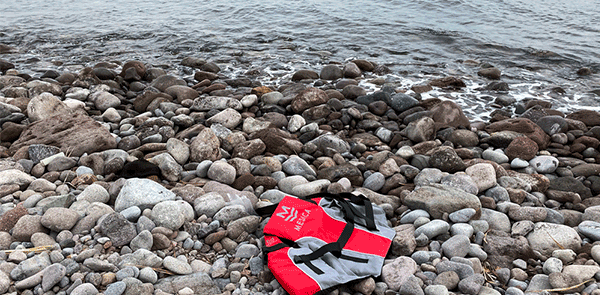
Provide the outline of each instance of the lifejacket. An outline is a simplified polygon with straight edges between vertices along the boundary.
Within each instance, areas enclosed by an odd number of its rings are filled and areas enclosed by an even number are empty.
[[[286,196],[278,204],[265,208],[256,209],[259,215],[272,214],[264,229],[264,242],[263,253],[267,253],[267,266],[277,280],[290,295],[308,295],[325,293],[335,286],[371,276],[379,276],[387,253],[396,232],[389,227],[383,209],[371,203],[366,197],[345,193],[340,195],[320,194],[302,198]]]

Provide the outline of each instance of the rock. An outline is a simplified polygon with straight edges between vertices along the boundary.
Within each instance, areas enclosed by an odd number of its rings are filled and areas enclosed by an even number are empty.
[[[296,113],[301,113],[305,110],[314,106],[326,103],[328,99],[327,94],[322,90],[312,87],[311,87],[302,91],[292,100],[291,105],[292,110]]]
[[[421,209],[425,210],[434,218],[441,218],[443,213],[449,213],[465,208],[474,208],[478,213],[474,218],[478,218],[481,211],[481,204],[479,200],[476,196],[446,185],[438,184],[429,184],[431,185],[418,187],[405,197],[404,202],[405,205],[412,209]]]
[[[169,138],[166,144],[166,149],[169,154],[175,159],[175,161],[181,165],[185,164],[188,160],[190,156],[190,149],[188,145],[184,142],[178,139],[174,138]]]
[[[466,84],[459,78],[451,76],[450,76],[442,78],[436,79],[435,79],[429,82],[429,85],[437,87],[446,88],[459,88],[466,87]]]
[[[103,186],[94,183],[85,188],[77,197],[77,201],[87,201],[91,203],[95,202],[106,203],[110,200],[110,196],[107,190]]]
[[[485,128],[485,132],[491,133],[501,131],[514,131],[525,135],[537,143],[538,147],[543,150],[546,149],[550,141],[550,137],[536,124],[529,119],[521,118],[515,118],[511,119],[508,119],[492,123]]]
[[[424,294],[427,295],[447,295],[449,294],[448,289],[446,286],[442,285],[428,285],[424,290]]]
[[[513,140],[509,144],[505,151],[505,153],[511,160],[517,158],[522,159],[528,161],[534,158],[538,151],[538,147],[537,143],[528,137],[518,137]]]
[[[433,284],[439,286],[444,286],[447,290],[449,289],[451,290],[457,287],[460,280],[459,276],[458,275],[455,271],[445,271],[443,272],[439,272],[439,273],[433,281]],[[447,266],[443,268],[449,268]]]
[[[141,179],[133,178],[127,180],[121,189],[115,201],[115,211],[121,211],[132,206],[138,206],[142,210],[153,207],[156,204],[160,202],[175,199],[175,194],[165,188],[159,184],[149,179]]]
[[[385,177],[382,173],[378,172],[376,172],[372,174],[364,181],[363,186],[364,187],[373,191],[377,191],[382,188],[385,183]]]
[[[550,256],[553,251],[561,248],[558,244],[567,249],[572,249],[576,251],[581,247],[581,239],[577,233],[573,228],[564,225],[541,222],[536,223],[533,231],[526,236],[533,250],[538,251],[543,255]]]
[[[501,72],[498,68],[492,67],[488,68],[486,68],[479,70],[477,74],[484,77],[495,80],[499,80],[501,76]]]
[[[201,162],[204,160],[208,160],[215,161],[221,158],[220,146],[220,142],[214,132],[209,128],[204,128],[192,142],[190,146],[190,160],[196,162]]]
[[[173,276],[167,277],[159,280],[154,286],[156,290],[160,290],[166,293],[175,294],[180,290],[184,288],[189,288],[193,290],[194,294],[199,294],[214,295],[221,294],[220,290],[207,273],[197,272],[189,275]]]
[[[492,161],[499,164],[508,163],[509,159],[505,154],[501,152],[496,150],[496,151],[490,149],[486,149],[482,154],[482,158],[486,160]]]
[[[581,222],[577,227],[580,233],[594,241],[596,241],[600,240],[600,222],[598,222],[586,220],[586,221]]]
[[[308,183],[296,186],[292,189],[292,195],[300,197],[303,197],[323,192],[325,192],[331,183],[329,180],[323,179],[319,179],[321,180],[316,180]]]
[[[318,176],[316,174],[308,164],[308,163],[301,158],[297,156],[290,156],[286,161],[282,163],[282,168],[284,172],[289,175],[300,175],[305,177],[305,178]]]
[[[199,96],[198,92],[192,88],[184,85],[174,85],[167,88],[166,88],[164,92],[172,97],[176,101],[181,102],[185,100],[189,99],[193,100]]]
[[[55,208],[50,208],[45,212],[40,221],[42,225],[51,230],[55,232],[59,232],[63,230],[69,230],[76,224],[80,217],[76,211],[67,208],[63,208],[53,207]]]
[[[80,156],[85,153],[90,154],[99,151],[116,148],[116,141],[109,131],[90,117],[81,115],[56,115],[30,124],[23,132],[17,141],[11,145],[10,152],[13,153],[22,147],[32,144],[51,144],[59,147],[62,151],[71,153],[72,156]]]
[[[308,142],[307,144],[312,144],[316,145],[318,150],[326,154],[329,148],[336,151],[336,152],[341,153],[350,152],[350,146],[347,142],[340,138],[336,136],[328,134],[324,134]]]
[[[188,263],[171,256],[166,256],[163,261],[163,266],[168,270],[174,273],[181,275],[188,275],[193,273],[191,266]]]
[[[482,192],[496,185],[497,184],[496,179],[496,171],[491,164],[484,163],[480,163],[466,168],[465,173],[470,176],[477,185],[479,192]]]
[[[116,213],[112,213],[101,219],[99,226],[102,233],[111,239],[113,246],[118,247],[126,245],[137,235],[136,229],[134,225],[123,217],[121,214]]]
[[[243,109],[243,107],[240,101],[234,98],[217,96],[210,96],[206,97],[200,97],[195,99],[193,104],[190,108],[190,110],[195,111],[209,111],[213,109],[220,110],[224,110],[228,108],[231,108],[235,110],[239,111]]]
[[[417,228],[414,233],[414,237],[419,237],[423,233],[430,241],[437,236],[448,233],[450,226],[447,222],[443,221],[444,220],[435,219]]]
[[[391,251],[394,255],[399,256],[406,256],[412,254],[416,248],[417,244],[414,234],[415,229],[412,224],[404,224],[396,227],[393,229],[396,231],[396,235],[392,241]]]
[[[206,121],[207,126],[217,123],[222,125],[230,129],[233,129],[242,122],[242,116],[235,110],[231,108],[227,108],[211,117]]]
[[[412,275],[419,269],[415,261],[408,257],[402,256],[397,258],[392,262],[384,265],[381,273],[382,279],[388,286],[392,290],[397,291],[408,279]]]
[[[470,265],[453,261],[442,261],[435,266],[437,271],[437,273],[451,272],[455,272],[461,280],[466,278],[474,274],[474,270],[473,269]]]
[[[491,229],[502,231],[507,233],[511,231],[511,225],[509,217],[504,213],[489,209],[483,207],[481,215],[480,220],[486,220],[490,226],[490,230]]]
[[[529,220],[533,222],[538,222],[545,221],[547,216],[547,212],[546,208],[540,207],[520,207],[514,206],[509,209],[508,214],[511,219],[516,221]]]
[[[17,185],[21,187],[27,187],[30,183],[34,181],[33,177],[26,173],[16,169],[10,169],[6,170],[0,171],[0,186],[9,185]]]
[[[42,226],[41,221],[42,216],[36,215],[25,215],[18,219],[18,220],[13,228],[12,236],[14,240],[21,241],[29,241],[32,235],[38,232],[46,232],[47,230]]]
[[[336,80],[342,78],[343,76],[342,70],[336,65],[325,65],[322,69],[320,73],[320,78],[324,80]]]
[[[416,143],[420,143],[420,142],[432,140],[435,136],[435,122],[429,117],[424,117],[420,119],[412,122],[407,126],[405,130],[406,132],[406,136],[412,141]]]
[[[152,209],[150,216],[151,220],[157,225],[155,226],[160,226],[176,231],[183,225],[186,220],[186,216],[181,205],[178,201],[163,201],[156,204]],[[189,209],[192,209],[190,205],[187,203],[183,203],[190,207]]]
[[[253,140],[245,141],[236,145],[233,150],[232,156],[241,158],[246,159],[250,159],[255,156],[261,155],[265,150],[266,146],[262,140],[258,139]]]
[[[538,156],[529,161],[529,164],[536,169],[537,172],[540,173],[545,174],[552,173],[558,168],[559,160],[552,156],[547,156],[541,155],[543,156]]]
[[[114,108],[118,107],[121,103],[120,99],[114,95],[106,91],[98,91],[100,92],[95,92],[91,94],[90,93],[89,99],[94,102],[95,107],[99,110],[103,112],[109,109],[110,108]]]
[[[292,81],[310,80],[314,80],[319,79],[319,74],[311,70],[299,70],[295,72],[292,77]]]
[[[550,285],[554,288],[568,288],[576,285],[581,283],[594,277],[597,272],[600,271],[600,267],[596,265],[569,265],[564,267],[563,271],[550,274],[548,278]]]
[[[392,95],[388,95],[384,97],[384,101],[392,108],[396,111],[400,113],[418,105],[419,101],[412,97],[403,93],[396,93]]]
[[[223,183],[228,184],[232,184],[235,180],[236,175],[236,171],[234,167],[224,161],[215,161],[210,167],[207,176],[211,179]]]
[[[600,125],[600,115],[597,111],[589,110],[577,110],[567,115],[566,118],[569,119],[577,120],[583,122],[585,125],[590,127]]]
[[[429,110],[431,117],[434,121],[437,129],[438,130],[449,127],[460,128],[464,128],[470,131],[470,122],[468,118],[463,114],[462,108],[452,101],[446,100],[439,103]]]
[[[258,131],[251,135],[251,140],[257,138],[261,139],[266,146],[266,150],[264,151],[274,154],[285,154],[287,155],[298,154],[302,151],[303,145],[300,141],[296,140],[292,135],[283,130],[275,128],[268,128]]]
[[[335,182],[343,178],[347,178],[353,186],[361,186],[364,180],[361,172],[358,167],[349,163],[339,165],[318,170],[317,177],[319,179],[327,179],[331,181],[331,182]]]
[[[462,159],[458,156],[453,148],[445,146],[441,146],[435,148],[431,150],[428,154],[430,154],[429,163],[430,167],[439,169],[444,172],[452,173],[464,170],[465,164]]]
[[[463,293],[475,295],[479,293],[482,286],[485,282],[485,277],[481,274],[475,274],[461,280],[458,285],[459,290]]]
[[[27,106],[27,113],[30,121],[34,122],[46,119],[56,115],[72,116],[72,111],[57,97],[50,93],[45,92],[32,98],[29,102]]]
[[[469,237],[464,235],[456,235],[442,243],[442,249],[445,256],[449,258],[456,257],[465,257],[469,253],[470,243]]]

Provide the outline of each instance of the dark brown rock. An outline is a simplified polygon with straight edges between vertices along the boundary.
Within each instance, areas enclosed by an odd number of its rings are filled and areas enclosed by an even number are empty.
[[[159,93],[148,91],[147,91],[136,97],[136,98],[133,103],[133,107],[137,112],[142,113],[146,111],[148,107],[155,99],[160,98],[164,98],[168,100],[166,101],[172,101],[173,99],[171,96],[165,93]]]
[[[464,114],[461,108],[455,103],[451,101],[443,101],[430,109],[430,114],[431,118],[435,121],[436,126],[438,130],[443,128],[450,127],[470,129],[470,123],[468,118]]]
[[[550,137],[536,124],[529,119],[519,118],[514,118],[512,119],[508,119],[493,123],[487,126],[485,129],[488,133],[503,131],[514,131],[525,135],[537,143],[540,149],[546,149],[550,141]]]
[[[19,138],[19,137],[23,131],[27,126],[26,125],[18,124],[11,122],[7,122],[2,125],[2,131],[0,131],[0,141],[7,142],[11,142]]]
[[[22,205],[22,203],[18,203],[16,207],[8,211],[2,215],[0,217],[0,232],[4,231],[5,232],[9,232],[15,225],[19,219],[23,216],[27,215],[27,209],[25,209]]]
[[[241,158],[246,159],[250,159],[255,156],[262,154],[265,151],[266,147],[265,143],[259,139],[253,139],[255,140],[250,140],[238,144],[234,147],[232,156]]]
[[[461,88],[466,87],[466,85],[462,79],[456,77],[448,76],[450,77],[438,78],[440,79],[435,79],[429,82],[429,85],[432,86],[443,88]]]
[[[59,115],[35,122],[31,124],[24,130],[19,139],[12,144],[10,148],[10,153],[15,153],[19,148],[33,144],[43,144],[57,146],[64,152],[76,156],[80,156],[85,153],[89,154],[100,151],[117,148],[116,141],[107,129],[91,118],[86,116],[77,114],[76,116]]]
[[[342,92],[342,94],[347,99],[353,100],[361,96],[366,95],[366,90],[359,86],[355,85],[348,85],[343,88]]]
[[[322,90],[312,87],[311,87],[302,91],[292,100],[291,105],[292,110],[296,113],[301,113],[305,110],[314,106],[326,103],[329,98],[326,93]]]
[[[489,67],[491,68],[486,68],[479,71],[478,70],[478,75],[481,76],[491,79],[495,80],[499,80],[501,76],[501,71],[498,69],[494,67]]]
[[[247,187],[250,186],[254,185],[255,181],[255,176],[249,173],[242,175],[239,177],[233,182],[232,187],[238,190],[242,190]]]
[[[339,79],[343,77],[343,73],[341,69],[336,65],[331,64],[329,65],[325,65],[322,69],[320,74],[320,78],[324,80],[335,80]]]
[[[362,74],[361,70],[360,69],[356,63],[353,63],[351,62],[344,65],[343,72],[344,77],[354,79],[352,78],[357,78],[361,76]]]
[[[513,140],[508,146],[505,151],[505,153],[509,158],[511,160],[515,158],[519,158],[528,161],[534,158],[538,151],[538,147],[537,143],[528,137],[521,136],[523,137],[518,137]]]
[[[456,153],[452,147],[446,146],[441,146],[434,149],[427,154],[430,155],[429,162],[430,167],[434,168],[438,168],[444,172],[454,173],[455,172],[462,171],[467,167],[463,161]]]
[[[263,186],[266,190],[275,188],[276,184],[277,186],[277,181],[273,178],[269,176],[256,176],[255,179],[255,183],[252,185],[255,187]]]
[[[123,65],[122,70],[120,74],[120,76],[124,77],[126,72],[128,68],[134,68],[138,76],[142,78],[144,77],[146,72],[146,68],[144,64],[142,62],[138,61],[128,61]]]
[[[111,239],[112,244],[116,247],[120,247],[128,244],[137,234],[135,225],[127,220],[124,216],[120,214],[115,212],[110,214],[103,218],[101,223],[99,224],[100,230],[106,236]]]
[[[307,79],[314,80],[319,79],[319,74],[314,71],[310,70],[297,70],[292,77],[292,81],[298,81]]]
[[[207,79],[211,81],[218,79],[218,75],[217,74],[205,71],[197,71],[194,75],[194,79],[198,81],[202,81]]]
[[[367,71],[369,72],[374,70],[375,68],[375,66],[370,62],[366,60],[358,59],[356,60],[352,60],[351,62],[355,63],[360,69],[362,71]]]
[[[165,91],[165,93],[169,94],[173,99],[179,102],[181,102],[187,99],[192,99],[192,100],[199,96],[198,92],[192,88],[185,85],[175,85],[168,87]]]
[[[296,140],[294,136],[283,130],[274,128],[268,128],[257,132],[251,135],[251,139],[260,139],[266,146],[266,151],[276,155],[277,154],[282,154],[291,155],[301,153],[303,145],[300,141]]]
[[[348,178],[353,186],[361,186],[364,180],[361,171],[355,166],[351,164],[348,163],[340,165],[326,168],[322,169],[317,172],[317,179],[327,179],[331,181],[331,182],[335,182],[344,177]]]
[[[496,230],[492,230],[487,234],[486,241],[483,246],[484,251],[488,254],[488,260],[493,267],[506,268],[512,268],[512,262],[517,259],[527,260],[534,257],[533,251],[529,245],[528,241],[524,236],[510,237],[508,233]]]
[[[567,115],[567,118],[580,121],[584,123],[589,127],[600,125],[600,113],[595,111],[589,110],[579,110]]]

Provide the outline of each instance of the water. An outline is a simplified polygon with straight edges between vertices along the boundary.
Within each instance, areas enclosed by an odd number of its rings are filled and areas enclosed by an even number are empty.
[[[443,96],[465,102],[472,116],[484,116],[492,110],[485,93],[476,89],[486,81],[476,78],[478,68],[462,62],[468,59],[488,63],[503,69],[503,80],[514,86],[509,94],[519,99],[532,97],[552,100],[558,108],[565,111],[596,106],[596,96],[588,91],[600,88],[598,74],[581,78],[575,74],[580,67],[589,67],[595,72],[600,72],[600,1],[596,0],[418,0],[410,1],[388,0],[365,0],[347,1],[331,0],[275,1],[271,0],[225,1],[137,1],[131,4],[120,1],[71,0],[43,1],[0,1],[0,42],[17,48],[19,53],[0,56],[16,64],[20,70],[39,72],[55,67],[66,70],[103,61],[123,61],[136,59],[186,74],[191,74],[177,65],[184,57],[193,56],[217,62],[227,75],[237,75],[251,69],[257,69],[273,79],[285,79],[294,69],[305,68],[319,70],[323,64],[361,58],[387,65],[393,72],[385,78],[406,86],[449,74],[465,77],[470,88],[461,92],[431,92],[429,96]],[[568,92],[564,95],[554,95],[548,89],[558,85]],[[479,106],[468,105],[477,102]]]

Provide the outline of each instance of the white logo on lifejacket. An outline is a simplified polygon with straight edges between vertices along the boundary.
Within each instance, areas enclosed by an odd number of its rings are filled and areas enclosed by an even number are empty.
[[[282,208],[284,211],[277,214],[275,215],[282,218],[284,218],[285,221],[290,221],[290,222],[297,218],[298,211],[294,208],[292,207],[282,206]],[[285,216],[288,214],[289,214],[287,217]]]
[[[282,206],[281,208],[285,211],[283,212],[277,213],[276,216],[277,216],[284,219],[284,221],[295,222],[294,228],[295,230],[300,231],[306,220],[310,213],[310,210],[304,210],[301,215],[297,220],[296,219],[298,216],[298,211],[296,208],[292,207]]]

